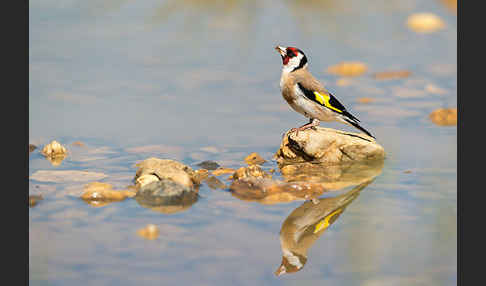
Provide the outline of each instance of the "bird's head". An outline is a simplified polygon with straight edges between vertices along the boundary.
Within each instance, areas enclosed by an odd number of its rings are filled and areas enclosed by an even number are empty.
[[[284,71],[291,72],[297,70],[301,68],[306,68],[307,66],[307,58],[303,52],[299,49],[294,47],[288,47],[276,46],[275,49],[280,54],[282,58],[283,66]]]

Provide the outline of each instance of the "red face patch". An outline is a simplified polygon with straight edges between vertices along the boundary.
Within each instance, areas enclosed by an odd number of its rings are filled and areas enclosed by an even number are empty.
[[[289,56],[285,56],[284,58],[283,56],[283,64],[286,65],[289,61],[290,57]]]

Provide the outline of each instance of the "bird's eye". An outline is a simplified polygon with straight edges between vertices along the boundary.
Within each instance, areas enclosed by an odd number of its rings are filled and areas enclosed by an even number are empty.
[[[295,54],[291,49],[287,49],[286,54],[287,52],[287,56],[291,57],[291,58],[295,56]]]

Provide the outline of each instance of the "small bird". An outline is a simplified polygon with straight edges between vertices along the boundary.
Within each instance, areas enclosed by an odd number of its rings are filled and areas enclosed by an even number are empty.
[[[359,120],[347,111],[343,105],[329,92],[323,86],[308,70],[308,61],[306,56],[300,49],[293,47],[288,47],[276,46],[275,49],[280,53],[283,63],[283,67],[280,82],[280,86],[282,95],[289,105],[296,111],[310,119],[309,123],[303,125],[297,128],[292,128],[290,132],[299,132],[319,125],[321,121],[336,121],[353,126],[367,134],[369,137],[375,138],[372,134],[359,125]]]

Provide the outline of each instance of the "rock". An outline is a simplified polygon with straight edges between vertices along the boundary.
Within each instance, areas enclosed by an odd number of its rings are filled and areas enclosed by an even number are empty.
[[[40,195],[29,195],[29,207],[33,207],[37,205],[37,203],[39,200],[43,200],[43,197]]]
[[[156,225],[152,224],[149,224],[145,226],[145,227],[138,230],[137,229],[137,234],[142,237],[149,240],[153,240],[157,238],[159,235],[159,229]]]
[[[54,140],[52,142],[44,146],[45,147],[41,150],[41,154],[45,156],[51,163],[52,165],[57,166],[61,164],[61,163],[67,155],[67,151],[65,147],[63,146],[58,142]]]
[[[213,161],[204,161],[196,165],[198,166],[205,169],[210,170],[214,170],[218,168],[219,166],[219,164]]]
[[[274,156],[278,164],[286,164],[304,162],[324,163],[331,165],[360,162],[365,162],[384,159],[385,155],[383,147],[377,143],[374,139],[364,134],[341,131],[329,128],[318,127],[315,129],[309,129],[299,132],[297,137],[295,132],[287,131],[283,138],[279,149]]]
[[[143,186],[138,191],[134,199],[142,206],[158,212],[169,213],[177,212],[188,208],[197,201],[198,197],[197,190],[191,187],[186,186],[167,178],[161,178],[160,180]]]
[[[443,28],[445,25],[441,18],[434,14],[430,13],[417,13],[411,15],[407,20],[407,24],[409,28],[418,33],[427,33],[434,32],[438,30]]]
[[[249,178],[271,178],[271,175],[263,171],[260,166],[256,165],[251,165],[247,167],[242,167],[237,170],[230,178],[234,180],[239,180]]]
[[[235,171],[235,169],[229,168],[219,168],[215,170],[211,173],[216,176],[217,176],[225,174],[233,174]]]
[[[52,182],[56,183],[73,182],[83,182],[88,181],[99,180],[108,176],[102,173],[86,171],[66,170],[39,170],[30,176],[30,180],[31,179],[42,182]]]
[[[38,147],[32,144],[29,144],[29,153],[33,151]]]
[[[212,176],[205,180],[205,182],[210,188],[214,190],[217,189],[225,189],[226,187],[226,185],[218,179],[216,177]]]
[[[307,261],[308,256],[307,253],[310,248],[325,231],[329,226],[333,224],[344,211],[349,204],[357,198],[359,194],[370,182],[357,186],[357,187],[340,196],[327,198],[315,199],[306,202],[292,211],[282,224],[280,232],[280,242],[283,255],[281,264],[276,271],[275,275],[279,276],[286,273],[293,273],[302,270]]]
[[[258,153],[254,152],[253,152],[244,159],[247,164],[250,165],[257,164],[255,165],[260,165],[266,162]]]
[[[430,113],[429,117],[432,122],[437,125],[442,126],[452,126],[457,125],[457,108],[451,108],[443,109],[445,108],[440,108]]]
[[[81,196],[81,199],[90,205],[98,207],[106,205],[113,202],[123,201],[127,198],[135,197],[136,191],[134,190],[113,190],[113,186],[111,184],[98,182],[93,182],[88,184],[84,188],[84,192]]]
[[[327,70],[329,73],[334,74],[341,76],[357,76],[361,75],[367,71],[367,67],[364,63],[360,62],[342,62],[338,64],[333,66],[330,66]]]
[[[357,185],[371,180],[381,174],[384,164],[384,160],[376,160],[369,162],[360,162],[348,164],[335,165],[331,165],[320,163],[310,163],[308,162],[292,164],[283,164],[279,165],[280,171],[286,182],[300,182],[319,183],[327,190],[339,190],[349,186]]]
[[[146,174],[139,176],[135,181],[137,188],[140,188],[150,183],[159,181],[160,180],[158,176],[151,174]]]
[[[209,175],[209,171],[205,169],[198,169],[200,170],[196,170],[194,175],[193,177],[193,181],[194,179],[195,183],[199,185],[200,184],[206,179],[207,179]]]
[[[135,165],[138,167],[134,180],[138,187],[144,187],[140,184],[145,180],[137,180],[141,177],[145,175],[151,175],[156,176],[159,180],[164,179],[168,179],[180,184],[188,188],[193,188],[195,183],[192,178],[195,174],[192,168],[179,162],[173,160],[167,159],[160,159],[151,157]],[[147,181],[153,181],[154,177],[149,177]]]
[[[299,182],[287,183],[282,181],[269,179],[270,178],[248,178],[240,180],[236,180],[230,185],[229,189],[232,195],[242,200],[258,202],[264,204],[286,203],[296,200],[305,200],[318,197],[326,191],[322,185],[318,183]]]
[[[403,78],[409,77],[411,74],[411,72],[406,70],[398,70],[396,71],[387,71],[374,73],[373,76],[376,80],[387,80]]]

